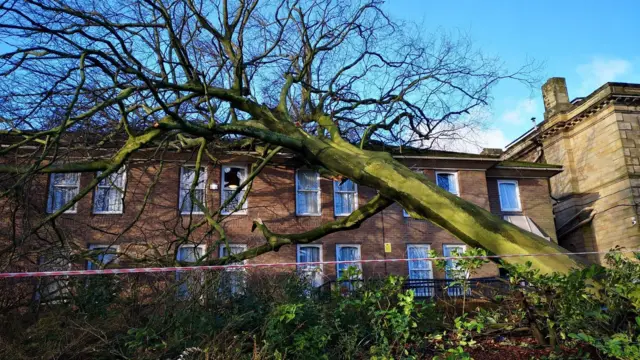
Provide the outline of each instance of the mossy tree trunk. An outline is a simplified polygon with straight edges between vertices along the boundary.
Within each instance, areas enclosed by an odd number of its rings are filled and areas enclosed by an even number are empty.
[[[383,198],[397,202],[414,218],[425,219],[447,231],[468,245],[485,249],[491,255],[544,254],[556,254],[552,256],[522,256],[504,257],[502,260],[510,264],[522,264],[529,262],[543,273],[565,273],[573,269],[583,268],[586,264],[581,258],[572,255],[555,243],[524,230],[508,222],[480,207],[442,189],[422,175],[413,171],[385,152],[364,150],[345,141],[338,136],[329,139],[310,135],[286,121],[265,121],[266,127],[230,127],[223,130],[233,133],[248,135],[272,144],[284,146],[296,152],[312,165],[318,165],[336,176],[350,179],[361,185],[376,189]],[[191,133],[198,136],[213,136],[209,130],[201,130]],[[308,242],[308,238],[302,237],[292,242],[288,237],[285,243]],[[161,126],[172,128],[180,125],[166,123]],[[273,235],[261,224],[264,234]],[[368,216],[375,214],[373,210]]]
[[[413,217],[425,219],[449,232],[454,236],[470,246],[484,248],[488,253],[497,255],[520,254],[563,253],[567,251],[554,243],[505,221],[499,217],[476,205],[442,189],[422,175],[413,171],[394,159],[387,153],[366,151],[347,144],[336,145],[321,141],[304,142],[313,158],[327,168],[359,183],[377,190],[381,195],[398,203]],[[504,257],[504,261],[511,264],[522,264],[529,261],[543,273],[559,272],[564,273],[571,269],[582,268],[585,263],[575,255],[559,254],[554,256],[536,257]]]

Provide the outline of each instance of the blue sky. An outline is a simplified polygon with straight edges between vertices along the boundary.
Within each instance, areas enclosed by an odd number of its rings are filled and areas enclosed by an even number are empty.
[[[640,82],[640,40],[638,22],[640,15],[640,1],[634,0],[611,3],[600,1],[552,1],[546,0],[526,1],[468,0],[448,1],[392,0],[384,6],[396,17],[419,23],[427,35],[439,29],[454,32],[459,30],[469,34],[478,48],[489,54],[499,56],[509,69],[516,69],[531,58],[544,63],[540,75],[542,79],[557,76],[566,78],[570,99],[587,95],[607,81]],[[530,117],[542,120],[544,109],[539,88],[532,91],[518,82],[504,82],[496,88],[493,94],[494,99],[488,118],[488,130],[481,133],[478,140],[482,146],[502,147],[526,131],[531,127]]]

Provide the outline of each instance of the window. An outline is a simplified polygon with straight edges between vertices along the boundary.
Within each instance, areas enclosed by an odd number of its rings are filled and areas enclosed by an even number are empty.
[[[178,283],[178,296],[181,298],[189,297],[189,294],[197,293],[204,281],[203,274],[198,270],[194,271],[176,271],[176,280]],[[205,245],[186,244],[178,247],[178,250],[176,256],[176,260],[183,263],[194,263],[204,256],[205,252]]]
[[[498,186],[500,202],[501,210],[504,211],[521,211],[521,206],[519,194],[518,182],[514,180],[498,180]]]
[[[47,210],[49,213],[53,213],[60,209],[69,202],[79,193],[80,181],[80,173],[52,173],[50,177],[50,185],[47,206]],[[65,211],[67,213],[76,213],[77,209],[77,202],[72,207]]]
[[[323,270],[321,264],[313,264],[305,265],[305,263],[313,263],[322,261],[322,245],[299,245],[297,247],[297,263],[299,263],[298,267],[298,271],[304,279],[310,282],[313,287],[318,287],[322,285],[323,279]]]
[[[520,215],[509,215],[503,217],[504,220],[509,222],[525,230],[533,233],[550,241],[552,239],[544,233],[535,223],[531,218],[526,216]]]
[[[89,261],[87,263],[87,270],[97,270],[104,267],[117,261],[117,253],[119,250],[119,246],[115,245],[95,245],[91,244],[93,245],[89,245],[89,250],[92,250],[92,258],[98,261],[97,262]]]
[[[451,280],[458,280],[462,279],[467,278],[469,274],[459,267],[457,260],[451,259],[447,259],[446,264],[445,271],[446,279]],[[443,253],[444,257],[454,257],[459,256],[466,251],[466,245],[443,245]],[[449,296],[461,296],[463,292],[462,286],[458,285],[449,285],[447,289]]]
[[[247,167],[243,166],[223,166],[222,169],[221,205],[222,206],[234,193],[245,180],[247,176]],[[234,211],[239,205],[245,194],[245,189],[243,189],[223,208],[222,213],[226,215],[234,213],[233,214],[243,215],[247,214],[248,201],[245,201],[241,208],[234,212]]]
[[[121,214],[123,211],[123,205],[126,176],[126,170],[123,166],[121,169],[99,182],[94,192],[94,214]]]
[[[404,217],[407,218],[411,217],[409,213],[404,209],[402,211]],[[424,175],[423,171],[420,169],[411,169],[416,173],[418,173]]]
[[[455,195],[459,195],[458,185],[457,172],[442,172],[436,171],[436,184],[441,188]]]
[[[361,249],[360,245],[336,245],[336,257],[337,261],[353,261],[361,259]],[[359,262],[355,262],[353,263],[341,263],[337,264],[337,278],[339,279],[347,276],[347,270],[350,268],[355,268],[359,274],[350,276],[350,279],[362,279],[362,264]]]
[[[205,245],[192,245],[189,244],[185,245],[181,245],[178,249],[177,260],[181,262],[188,263],[194,263],[198,261],[204,254],[205,250]]]
[[[36,300],[54,304],[65,302],[69,296],[71,288],[68,276],[58,276],[54,277],[44,277],[39,280],[35,296]],[[46,255],[40,256],[38,260],[39,271],[67,271],[71,270],[70,252],[65,249],[61,249],[57,248],[48,250]]]
[[[223,279],[227,288],[231,294],[241,294],[244,292],[246,272],[246,268],[228,268],[223,276]],[[238,254],[247,250],[247,244],[228,244],[228,246],[224,244],[220,246],[220,257],[225,257],[231,255]],[[246,259],[241,264],[247,264]]]
[[[334,181],[334,211],[336,216],[345,216],[349,215],[357,208],[358,204],[358,200],[357,185],[350,180],[345,180],[344,182],[338,181]]]
[[[179,203],[179,207],[181,214],[202,214],[204,211],[199,204],[193,202],[191,188],[196,176],[196,171],[195,167],[181,167]],[[201,167],[198,173],[198,181],[193,191],[193,195],[201,204],[205,205],[205,191],[207,179],[206,167]]]
[[[409,277],[412,289],[414,290],[415,295],[421,297],[432,296],[432,283],[428,280],[432,280],[432,266],[431,261],[425,260],[410,260],[413,259],[424,259],[429,257],[430,245],[417,245],[409,244],[407,246],[408,264]]]
[[[321,215],[321,201],[320,178],[318,172],[307,170],[296,170],[296,214],[300,216],[316,216]]]

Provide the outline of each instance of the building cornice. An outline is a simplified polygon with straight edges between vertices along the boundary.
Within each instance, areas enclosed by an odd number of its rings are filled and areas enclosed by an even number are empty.
[[[640,106],[640,84],[622,83],[606,83],[585,98],[572,101],[573,106],[568,110],[558,113],[547,119],[528,131],[513,142],[508,144],[503,155],[503,159],[511,158],[515,155],[527,150],[536,145],[534,140],[540,141],[551,138],[565,131],[573,128],[588,118],[608,107],[611,105]]]

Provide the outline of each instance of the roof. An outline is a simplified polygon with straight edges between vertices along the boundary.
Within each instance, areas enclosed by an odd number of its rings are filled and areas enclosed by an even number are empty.
[[[465,158],[483,160],[494,161],[499,159],[500,155],[481,154],[440,150],[436,150],[425,148],[420,148],[408,146],[401,146],[385,144],[378,141],[371,141],[364,149],[375,151],[385,151],[393,155],[409,157],[410,156],[417,156],[439,158]]]
[[[573,127],[592,114],[612,103],[631,104],[636,104],[640,103],[640,84],[619,82],[607,82],[585,97],[575,98],[570,102],[571,106],[568,110],[560,112],[546,119],[530,129],[512,142],[506,146],[503,159],[508,158],[532,146],[532,140],[538,138],[542,139],[551,136],[564,129]]]
[[[371,141],[365,149],[376,151],[385,151],[391,154],[395,158],[406,162],[410,160],[418,162],[426,167],[441,168],[482,169],[487,170],[493,168],[500,169],[525,170],[536,172],[539,176],[552,176],[562,171],[562,165],[543,164],[520,161],[501,161],[500,153],[486,152],[481,154],[429,149],[406,146],[391,145],[376,141]],[[236,155],[249,154],[255,151],[255,143],[247,145],[239,145],[235,143],[233,148],[228,148],[222,151]],[[19,141],[24,138],[17,134],[0,134],[0,146],[5,146]],[[86,143],[91,136],[84,135],[72,137],[70,133],[69,141],[76,146]],[[114,148],[121,144],[121,140],[112,140],[103,144],[102,149]],[[285,149],[284,153],[289,153]]]
[[[562,165],[539,163],[520,161],[501,161],[495,166],[505,168],[517,168],[538,169],[563,169]]]
[[[549,164],[520,161],[501,161],[501,154],[489,151],[480,154],[416,148],[414,147],[398,147],[390,146],[377,142],[373,142],[368,148],[372,150],[386,151],[392,154],[394,158],[403,159],[418,159],[431,160],[434,167],[442,166],[446,161],[459,163],[463,162],[467,163],[472,162],[481,162],[485,163],[484,168],[488,169],[515,170],[536,173],[540,176],[552,176],[562,171],[563,169],[562,165]]]

